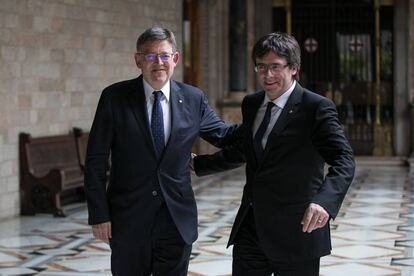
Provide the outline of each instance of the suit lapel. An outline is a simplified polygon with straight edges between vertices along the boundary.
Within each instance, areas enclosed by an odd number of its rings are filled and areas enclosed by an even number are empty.
[[[297,82],[294,89],[281,113],[272,130],[269,135],[265,149],[263,154],[263,158],[265,156],[268,150],[277,139],[278,136],[283,130],[296,113],[299,107],[302,97],[303,92],[303,88]]]
[[[179,122],[184,119],[182,119],[185,101],[184,103],[184,96],[182,93],[182,91],[175,81],[171,80],[170,83],[170,96],[171,118],[171,129],[170,136],[167,143],[164,154],[167,153],[170,144],[173,144],[175,139],[178,132]]]
[[[249,106],[246,109],[247,114],[246,114],[244,123],[247,125],[247,129],[248,133],[246,133],[247,146],[248,150],[248,156],[249,154],[251,160],[254,160],[254,162],[257,166],[258,161],[256,155],[253,144],[253,130],[255,118],[259,108],[262,103],[264,99],[265,93],[264,91],[260,91],[262,92],[257,93],[253,96]]]
[[[147,112],[145,92],[144,91],[142,75],[137,78],[137,79],[133,80],[133,84],[128,94],[130,101],[128,101],[138,124],[138,127],[141,128],[144,138],[145,136],[145,141],[148,145],[148,147],[153,149],[154,156],[156,157],[155,147],[153,141],[150,131],[148,114]]]

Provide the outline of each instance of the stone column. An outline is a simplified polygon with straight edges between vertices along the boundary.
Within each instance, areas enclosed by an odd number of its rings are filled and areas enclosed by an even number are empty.
[[[256,75],[253,69],[255,64],[251,58],[252,49],[256,41],[263,36],[270,33],[274,31],[273,26],[273,0],[261,0],[259,1],[255,1],[251,5],[249,13],[253,15],[254,20],[249,21],[248,36],[249,39],[248,44],[248,61],[247,65],[248,71],[248,92],[257,91],[263,88],[258,86]]]
[[[247,5],[246,0],[230,0],[230,31],[229,35],[230,39],[229,45],[230,71],[230,92],[246,92],[247,87],[246,74],[246,67],[247,61],[246,57],[247,49],[247,26],[246,9]]]
[[[241,115],[240,108],[241,102],[247,91],[247,25],[250,18],[247,14],[247,10],[248,0],[229,0],[229,46],[228,50],[229,70],[229,95],[217,104],[221,108],[222,118],[228,122],[241,123]]]
[[[411,136],[410,127],[410,95],[409,84],[411,77],[407,73],[410,66],[409,61],[410,59],[408,46],[413,38],[410,38],[409,29],[409,0],[404,0],[402,1],[397,1],[394,7],[394,51],[395,55],[394,70],[394,147],[395,155],[400,156],[409,156],[411,144],[409,141]]]
[[[414,72],[414,13],[414,0],[408,0],[408,5],[406,8],[408,14],[407,16],[409,21],[408,24],[408,41],[407,45],[408,53],[408,60],[407,58],[408,67],[407,71],[409,100],[411,104],[411,120],[410,124],[411,130],[411,135],[410,139],[411,143],[411,154],[408,160],[410,165],[410,170],[414,177],[414,79],[412,76]]]
[[[252,49],[256,40],[265,34],[271,32],[272,28],[272,0],[262,0],[258,1],[248,0],[230,0],[229,3],[229,88],[229,95],[218,104],[222,109],[223,119],[232,122],[240,122],[241,118],[240,107],[242,100],[246,94],[257,90],[255,74],[253,70],[254,64],[251,58]]]

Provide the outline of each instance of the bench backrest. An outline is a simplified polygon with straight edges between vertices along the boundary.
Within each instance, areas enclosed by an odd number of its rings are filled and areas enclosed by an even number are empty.
[[[22,132],[20,139],[21,143],[22,157],[26,159],[27,170],[32,174],[38,177],[42,176],[49,172],[52,169],[78,166],[78,159],[75,141],[72,134],[33,138],[28,134],[23,134]]]
[[[74,127],[76,128],[73,128],[73,131],[76,143],[77,148],[77,152],[79,161],[79,164],[81,168],[84,168],[85,164],[86,154],[88,140],[89,136],[89,132],[84,132],[82,129],[78,128]]]

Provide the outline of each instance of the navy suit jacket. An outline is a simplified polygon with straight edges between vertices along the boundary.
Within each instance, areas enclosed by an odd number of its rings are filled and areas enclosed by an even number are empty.
[[[192,145],[198,136],[217,146],[224,144],[234,126],[226,125],[210,108],[203,93],[197,88],[171,80],[171,133],[161,160],[157,159],[149,124],[142,76],[134,79],[116,83],[104,89],[100,98],[89,137],[85,169],[85,186],[89,215],[89,225],[112,221],[112,242],[131,244],[147,241],[150,237],[153,221],[159,208],[164,200],[184,241],[190,245],[197,237],[197,208],[191,184],[189,163]],[[109,155],[111,159],[110,176],[108,188],[106,176]]]
[[[241,205],[235,220],[229,242],[232,244],[252,202],[256,228],[261,247],[269,258],[276,261],[301,261],[316,258],[330,253],[331,248],[329,222],[325,227],[315,230],[311,233],[303,233],[301,221],[308,205],[313,202],[319,204],[330,214],[331,218],[335,218],[353,178],[355,165],[352,150],[345,136],[337,116],[335,105],[330,100],[303,88],[297,83],[268,138],[264,153],[260,160],[257,160],[253,145],[253,126],[255,117],[265,95],[264,91],[259,92],[245,97],[242,104],[243,130],[240,140],[241,150],[238,150],[237,145],[211,155],[198,156],[195,160],[195,170],[198,175],[204,175],[223,170],[233,168],[246,160],[246,178]],[[324,169],[325,162],[330,166],[325,176]]]

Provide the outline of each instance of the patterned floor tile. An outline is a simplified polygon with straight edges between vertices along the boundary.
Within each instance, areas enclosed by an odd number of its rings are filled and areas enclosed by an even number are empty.
[[[407,266],[414,267],[414,258],[393,258],[392,261],[392,265],[397,266]]]
[[[380,246],[368,245],[350,245],[344,246],[334,248],[331,255],[348,259],[354,259],[358,260],[363,259],[368,259],[388,257],[398,257],[403,256],[403,250],[399,249],[388,248]]]
[[[188,275],[190,276],[194,275],[195,276],[224,276],[231,275],[231,260],[214,260],[214,259],[210,261],[200,262],[192,262],[189,267],[189,271]]]
[[[383,217],[376,217],[370,216],[372,217],[364,217],[350,218],[346,218],[340,219],[340,223],[347,224],[356,225],[354,226],[364,225],[368,227],[377,226],[387,225],[391,225],[395,226],[401,224],[402,222],[401,220],[385,218]]]
[[[343,264],[329,265],[331,266],[322,267],[320,272],[321,272],[320,276],[380,276],[389,276],[400,275],[399,271],[395,269],[381,266],[361,263],[341,263]]]
[[[60,258],[54,261],[53,263],[49,264],[49,266],[62,269],[61,270],[81,272],[89,272],[110,271],[110,257],[108,253],[107,255],[103,256],[88,256],[83,258],[79,257],[65,258]]]
[[[0,250],[0,264],[6,266],[11,263],[16,263],[22,261],[22,259],[19,255],[14,252],[9,252],[5,251],[1,252]]]
[[[31,269],[27,268],[15,267],[0,267],[0,275],[5,275],[3,276],[10,275],[35,275],[38,271]]]
[[[392,232],[381,231],[369,229],[354,229],[356,230],[344,231],[337,231],[332,234],[333,237],[350,241],[361,241],[359,242],[369,241],[392,240],[401,239],[405,237],[405,235],[400,233]]]
[[[9,248],[14,248],[31,247],[50,246],[54,246],[56,245],[60,242],[54,239],[41,236],[33,235],[35,236],[25,236],[13,237],[5,239],[0,240],[0,247]]]
[[[406,168],[397,166],[383,167],[359,164],[357,168],[356,178],[347,195],[338,216],[331,226],[333,250],[332,255],[322,258],[321,263],[321,275],[330,276],[379,276],[414,275],[414,196],[413,181]],[[110,249],[108,245],[94,239],[87,223],[87,212],[85,204],[67,205],[64,210],[70,215],[65,218],[54,218],[49,215],[39,215],[0,222],[0,275],[89,276],[110,275]],[[226,245],[239,204],[245,182],[243,168],[228,173],[196,179],[195,192],[199,209],[199,239],[194,243],[188,276],[231,275],[231,263],[232,247],[226,249]]]
[[[392,215],[397,214],[401,214],[401,212],[405,212],[407,208],[400,207],[382,206],[381,205],[373,206],[371,205],[369,209],[367,208],[354,208],[353,210],[349,210],[349,212],[356,212],[365,215],[385,215],[390,214]]]

